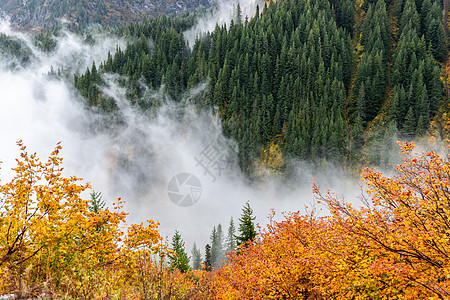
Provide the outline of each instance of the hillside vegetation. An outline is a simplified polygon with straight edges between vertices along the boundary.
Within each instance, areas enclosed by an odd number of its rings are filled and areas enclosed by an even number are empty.
[[[193,0],[183,1],[167,0],[163,1],[147,0],[135,0],[129,1],[121,0],[117,1],[107,0],[66,0],[62,1],[52,0],[28,0],[22,1],[0,0],[0,10],[7,14],[10,18],[11,23],[21,30],[30,30],[39,31],[43,29],[50,30],[60,29],[63,26],[73,30],[81,30],[94,25],[99,25],[113,27],[118,27],[129,23],[142,21],[150,17],[155,17],[165,14],[170,14],[202,11],[211,7],[215,4],[209,0]]]
[[[266,229],[256,232],[251,208],[247,203],[239,220],[239,236],[230,222],[229,232],[232,239],[224,243],[221,226],[214,227],[210,244],[206,244],[203,264],[200,251],[193,246],[193,270],[189,265],[190,258],[186,253],[181,235],[176,231],[170,246],[163,242],[158,230],[159,223],[152,220],[139,224],[127,225],[122,199],[116,199],[111,210],[105,206],[99,193],[92,192],[90,201],[83,199],[80,194],[89,188],[89,184],[81,184],[79,178],[62,176],[62,159],[59,155],[59,144],[46,161],[40,161],[36,154],[29,154],[20,141],[21,154],[11,181],[0,185],[0,221],[0,295],[12,295],[16,298],[113,299],[374,299],[447,299],[450,294],[450,262],[448,248],[450,241],[449,210],[449,189],[450,163],[433,152],[414,154],[414,144],[403,144],[404,163],[398,165],[393,177],[386,177],[374,170],[366,169],[361,174],[367,185],[363,198],[364,207],[357,208],[345,202],[330,191],[324,194],[317,186],[313,186],[319,205],[322,200],[330,210],[331,216],[319,217],[313,209],[307,216],[297,212],[286,214],[281,222],[270,222]],[[229,252],[224,261],[217,255],[225,249]]]
[[[145,98],[147,89],[158,89],[162,85],[170,96],[178,102],[186,91],[207,82],[207,86],[194,101],[200,105],[217,109],[222,119],[224,133],[237,141],[240,150],[239,157],[241,168],[250,174],[254,171],[263,152],[271,147],[281,152],[284,160],[293,158],[315,162],[318,168],[325,168],[329,163],[357,169],[368,163],[384,164],[389,162],[389,151],[398,138],[409,139],[433,136],[435,141],[446,139],[446,117],[447,103],[444,66],[447,60],[447,41],[442,18],[442,1],[382,1],[322,0],[314,1],[284,0],[258,8],[254,18],[245,18],[237,6],[234,20],[228,25],[217,26],[213,32],[205,33],[190,49],[183,36],[190,17],[180,17],[153,19],[141,24],[133,24],[121,30],[122,34],[135,40],[124,49],[118,49],[103,62],[97,62],[86,73],[75,75],[75,85],[87,99],[87,105],[112,114],[116,108],[113,100],[102,95],[98,87],[104,84],[102,73],[117,73],[130,80],[121,82],[127,87],[129,100],[146,110],[156,104]],[[285,164],[276,164],[278,171],[289,172]]]
[[[91,186],[75,176],[64,177],[59,143],[45,162],[29,152],[23,143],[19,141],[20,154],[11,180],[0,184],[0,296],[21,299],[43,298],[56,299],[321,299],[450,299],[450,161],[433,151],[416,153],[414,142],[399,142],[403,160],[387,176],[375,169],[364,168],[360,176],[364,182],[360,205],[352,205],[336,194],[313,183],[314,207],[302,212],[285,213],[281,221],[275,221],[275,210],[270,213],[267,227],[255,225],[253,211],[248,201],[236,225],[231,218],[226,237],[220,223],[212,229],[211,242],[200,249],[194,244],[190,258],[180,233],[176,230],[171,243],[160,236],[157,221],[151,219],[141,224],[128,224],[123,200],[117,199],[108,208],[100,193],[92,192],[88,200],[82,196]],[[50,70],[50,77],[68,76],[82,96],[86,109],[101,115],[95,129],[114,129],[125,122],[118,103],[101,91],[113,87],[111,80],[123,87],[131,106],[151,117],[166,100],[154,95],[167,94],[174,102],[189,103],[217,114],[221,118],[223,134],[237,142],[240,167],[251,180],[263,168],[290,176],[290,159],[309,161],[318,170],[337,165],[355,173],[368,164],[384,166],[390,162],[392,145],[398,140],[419,140],[437,144],[450,142],[448,83],[449,72],[446,9],[441,1],[427,0],[276,0],[256,9],[254,18],[246,18],[237,4],[231,24],[220,25],[198,37],[193,45],[188,44],[183,33],[195,24],[197,16],[184,14],[154,18],[115,29],[116,34],[128,40],[126,47],[107,54],[107,60],[94,62],[83,74],[68,74],[67,70]],[[10,68],[20,70],[36,59],[27,44],[6,35],[0,35],[1,54],[9,58]],[[41,49],[52,52],[57,42],[49,33],[42,33],[32,41]],[[80,12],[97,2],[81,2]],[[330,213],[324,217],[321,207]]]

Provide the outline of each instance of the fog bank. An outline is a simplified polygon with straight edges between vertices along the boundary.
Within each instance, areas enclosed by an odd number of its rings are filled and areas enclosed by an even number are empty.
[[[3,163],[0,177],[3,183],[11,178],[11,170],[20,151],[15,143],[21,139],[31,152],[36,152],[43,161],[60,140],[66,176],[76,175],[91,183],[93,188],[101,193],[110,206],[116,197],[120,197],[126,201],[125,209],[130,212],[128,223],[140,222],[149,219],[158,220],[161,224],[160,231],[163,236],[171,236],[177,228],[186,242],[188,252],[194,240],[201,249],[208,242],[212,227],[221,222],[225,232],[231,215],[237,225],[243,204],[249,200],[259,223],[265,224],[270,210],[283,211],[305,211],[305,207],[313,202],[310,181],[314,176],[306,164],[298,164],[295,172],[297,176],[289,184],[276,177],[268,177],[260,183],[249,183],[241,173],[236,163],[238,150],[234,142],[223,137],[220,122],[211,112],[200,110],[189,102],[190,97],[201,95],[204,85],[199,86],[193,94],[186,94],[183,100],[175,102],[168,98],[163,89],[156,91],[148,91],[149,97],[162,103],[159,109],[151,113],[143,112],[129,104],[125,97],[125,91],[117,85],[117,76],[105,75],[106,87],[102,88],[103,93],[116,101],[124,124],[107,130],[98,130],[98,123],[103,117],[97,112],[84,107],[83,100],[74,88],[71,80],[57,79],[47,75],[53,65],[53,69],[63,68],[71,72],[84,71],[94,60],[98,63],[106,58],[108,51],[114,52],[117,44],[124,48],[125,42],[115,37],[96,36],[94,46],[84,43],[83,38],[66,32],[59,38],[56,50],[49,54],[42,52],[23,34],[12,32],[6,21],[0,24],[0,32],[13,36],[27,45],[33,55],[29,64],[11,69],[9,60],[0,59],[0,119],[2,147],[0,147],[0,159]],[[338,169],[330,169],[329,174],[317,179],[324,188],[330,188],[349,195],[358,194],[357,182]],[[200,181],[200,186],[176,181],[180,188],[177,193],[169,183],[183,172],[192,175]],[[196,199],[195,204],[185,207],[174,204],[169,192],[183,196],[192,193]]]

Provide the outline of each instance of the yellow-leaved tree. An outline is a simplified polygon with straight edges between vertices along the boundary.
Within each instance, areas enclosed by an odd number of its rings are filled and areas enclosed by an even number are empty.
[[[396,172],[393,177],[384,177],[381,172],[370,169],[363,170],[362,177],[368,186],[367,197],[364,197],[365,206],[361,208],[356,208],[340,200],[333,194],[321,195],[317,188],[315,190],[321,200],[325,200],[331,209],[333,218],[347,233],[360,241],[359,245],[375,253],[374,260],[377,272],[389,269],[396,269],[396,277],[385,283],[394,286],[400,282],[405,283],[402,287],[403,292],[408,299],[417,299],[427,297],[431,299],[450,299],[450,162],[442,158],[435,152],[426,152],[421,155],[412,154],[415,146],[412,142],[401,145],[404,158],[404,162],[396,167]]]
[[[158,295],[182,293],[192,284],[189,278],[170,274],[164,264],[164,258],[168,251],[161,243],[162,239],[157,229],[159,224],[151,219],[145,224],[126,226],[125,219],[127,214],[122,210],[124,201],[117,199],[113,210],[101,209],[95,211],[89,210],[89,201],[82,198],[81,193],[89,188],[89,184],[81,184],[81,179],[73,176],[65,178],[62,174],[62,158],[58,157],[62,146],[58,144],[46,162],[41,162],[35,154],[28,154],[25,146],[19,142],[21,153],[14,171],[14,177],[10,182],[0,185],[0,294],[13,294],[18,298],[28,298],[40,295],[75,299],[110,298],[125,299],[136,297],[152,298]]]
[[[283,222],[274,222],[259,234],[259,239],[251,245],[239,249],[239,254],[233,252],[229,257],[229,263],[213,274],[201,278],[196,299],[394,299],[450,299],[450,162],[433,152],[426,152],[421,155],[413,154],[414,144],[401,144],[405,162],[397,166],[394,176],[388,177],[373,169],[365,169],[361,175],[367,186],[360,208],[348,203],[329,190],[323,195],[315,184],[313,188],[320,202],[325,202],[330,209],[331,215],[321,218],[313,214],[304,216],[298,212],[286,214]]]

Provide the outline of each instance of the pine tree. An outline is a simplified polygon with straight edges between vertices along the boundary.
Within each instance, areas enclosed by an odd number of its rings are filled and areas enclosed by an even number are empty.
[[[224,236],[221,224],[220,224],[216,227],[218,228],[214,227],[211,236],[211,264],[213,268],[218,268],[221,266],[224,259],[224,251],[223,242]]]
[[[90,194],[91,199],[90,200],[88,207],[88,209],[92,212],[99,214],[101,210],[105,209],[106,203],[102,198],[101,192],[95,192],[95,190],[93,190]]]
[[[394,146],[397,141],[398,137],[397,123],[395,121],[390,121],[386,126],[386,130],[383,137],[382,142],[380,149],[380,164],[385,165],[387,165],[393,161],[395,161],[396,156],[395,153],[397,152],[393,152]]]
[[[403,132],[407,138],[413,138],[415,133],[417,121],[416,120],[414,117],[414,115],[412,107],[410,107],[407,114],[405,118],[405,121],[403,127]]]
[[[228,233],[226,239],[225,246],[226,244],[225,251],[228,252],[226,253],[231,252],[236,249],[237,245],[236,240],[236,231],[234,223],[233,218],[231,217],[228,229]]]
[[[217,245],[216,247],[217,233],[216,226],[214,226],[213,230],[212,230],[210,238],[211,242],[211,266],[213,266],[216,264],[217,260]]]
[[[185,272],[189,270],[189,261],[190,259],[185,251],[185,246],[184,242],[181,237],[180,233],[176,230],[174,235],[172,238],[172,249],[174,252],[173,256],[170,257],[170,268],[173,270],[177,269],[184,273]]]
[[[205,271],[212,271],[211,256],[211,247],[208,243],[205,247],[205,258],[204,265]]]
[[[351,137],[352,139],[351,150],[356,159],[360,159],[360,153],[362,148],[364,144],[364,131],[363,120],[359,114],[358,114],[351,129]]]
[[[425,119],[423,115],[420,115],[420,116],[417,123],[415,134],[415,136],[420,137],[424,135],[425,135],[426,131],[427,126],[428,128],[428,123],[427,123],[424,121]]]
[[[433,54],[434,58],[442,63],[446,61],[447,57],[447,51],[446,36],[442,24],[440,20],[433,19],[428,26],[427,37],[430,41],[431,45],[431,50]]]
[[[224,241],[224,235],[223,231],[222,226],[221,224],[218,224],[216,232],[215,248],[216,254],[216,261],[215,268],[220,268],[223,264],[225,258]]]
[[[98,75],[96,65],[94,60],[91,68],[91,81],[97,83],[98,78],[97,77]]]
[[[217,238],[216,235],[217,237],[216,231],[217,233],[216,227],[214,226],[210,237],[211,255],[211,266],[214,266],[215,262],[216,264],[217,258],[216,246],[215,243]]]
[[[238,245],[239,246],[249,241],[251,242],[256,237],[256,233],[254,223],[253,221],[257,218],[253,215],[253,211],[250,206],[249,201],[248,203],[247,201],[242,210],[242,214],[240,219],[239,217],[240,224],[239,225],[239,231],[240,235],[236,237]]]
[[[237,4],[236,13],[236,22],[237,24],[241,24],[242,22],[242,13],[241,8],[239,3]]]
[[[355,119],[351,128],[351,136],[352,140],[351,149],[352,154],[359,160],[361,150],[363,146],[364,142],[364,121],[365,115],[364,111],[365,95],[365,90],[364,83],[362,83],[359,90],[359,94],[356,103]]]
[[[196,247],[196,244],[195,241],[191,252],[192,256],[192,269],[195,270],[200,270],[202,261],[201,254],[200,250]]]

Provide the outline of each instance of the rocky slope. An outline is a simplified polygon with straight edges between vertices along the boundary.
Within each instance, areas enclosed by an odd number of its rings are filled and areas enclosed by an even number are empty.
[[[163,14],[189,12],[199,11],[213,6],[213,0],[100,0],[9,0],[0,0],[0,9],[5,15],[9,16],[12,23],[20,29],[25,30],[57,29],[63,26],[76,30],[83,29],[91,25],[96,25],[119,26],[130,22],[142,20],[150,16],[157,16]]]

